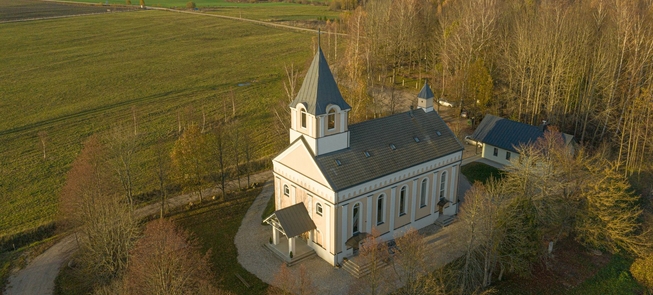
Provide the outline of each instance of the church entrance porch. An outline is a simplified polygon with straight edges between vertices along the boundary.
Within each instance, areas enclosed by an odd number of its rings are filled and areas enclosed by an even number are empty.
[[[289,266],[293,265],[304,259],[311,257],[315,255],[315,251],[310,247],[308,245],[306,241],[298,237],[290,238],[291,241],[283,235],[279,237],[278,244],[270,243],[266,244],[266,248],[270,250],[276,257],[280,259],[284,262]],[[294,244],[294,249],[292,259],[289,254],[291,248],[291,244]]]
[[[301,237],[308,232],[312,233],[316,226],[308,214],[304,203],[299,203],[276,211],[263,221],[271,226],[272,230],[272,236],[269,243],[265,246],[280,258],[289,266],[305,258],[315,255],[315,251],[307,244],[306,240]]]

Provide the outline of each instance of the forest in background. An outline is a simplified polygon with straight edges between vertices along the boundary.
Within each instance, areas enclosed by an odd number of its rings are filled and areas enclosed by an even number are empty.
[[[466,109],[477,121],[488,113],[535,125],[544,120],[559,127],[561,131],[574,135],[581,144],[596,148],[604,144],[608,146],[620,169],[626,176],[651,170],[653,128],[649,127],[653,120],[652,78],[653,44],[653,1],[585,0],[532,1],[474,0],[459,1],[399,0],[360,1],[355,9],[343,12],[339,26],[347,35],[344,55],[336,60],[340,81],[352,92],[347,98],[352,106],[352,122],[380,115],[377,99],[369,95],[373,89],[384,88],[393,90],[405,80],[417,81],[428,80],[436,96],[448,100],[461,110]],[[354,7],[350,2],[340,7]]]

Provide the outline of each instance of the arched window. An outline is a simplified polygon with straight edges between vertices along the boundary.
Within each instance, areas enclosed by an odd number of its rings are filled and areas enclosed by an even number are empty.
[[[301,109],[301,126],[302,128],[306,128],[307,125],[306,120],[307,122],[307,115],[304,109]]]
[[[329,110],[327,118],[328,124],[328,130],[331,130],[335,128],[335,110],[332,108],[333,109]]]
[[[401,188],[400,195],[399,214],[400,216],[406,214],[406,186],[405,186]]]
[[[352,233],[354,234],[359,233],[359,229],[360,213],[360,204],[357,203],[353,208],[352,229]]]
[[[317,203],[316,206],[316,213],[321,216],[322,216],[323,212],[323,209],[321,204],[319,203]]]
[[[424,179],[421,184],[420,203],[420,208],[424,207],[426,206],[427,194],[427,179]]]
[[[384,208],[384,196],[383,194],[379,196],[377,200],[377,225],[382,224],[384,221],[383,206]]]
[[[445,196],[446,177],[446,171],[443,171],[441,175],[440,192],[440,199],[444,198]]]
[[[284,195],[289,196],[290,194],[290,193],[288,185],[284,185],[283,187],[283,191]]]

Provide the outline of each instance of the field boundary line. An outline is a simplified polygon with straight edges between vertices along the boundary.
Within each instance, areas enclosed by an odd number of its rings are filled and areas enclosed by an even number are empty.
[[[173,9],[161,7],[145,6],[145,10],[155,10],[191,14],[196,15],[213,17],[225,19],[252,23],[272,27],[281,28],[314,33],[318,33],[318,30],[281,24],[274,23],[250,19],[245,18],[228,16],[219,14],[211,14],[202,12]],[[98,5],[94,3],[81,2],[62,0],[41,0],[48,2],[55,2],[62,3],[75,4]],[[347,36],[347,34],[341,33],[330,33],[340,36]],[[322,32],[322,34],[326,34],[326,32]]]
[[[229,16],[217,14],[212,14],[200,12],[179,10],[167,8],[146,6],[146,9],[151,10],[158,10],[174,12],[181,13],[191,14],[203,16],[207,16],[221,18],[231,20],[247,22],[253,23],[266,26],[295,30],[309,32],[313,33],[317,33],[320,31],[313,29],[305,28],[287,25],[281,24],[272,23],[263,21],[249,19]],[[347,36],[347,34],[339,33],[331,33],[341,36]]]
[[[0,24],[8,23],[23,22],[33,21],[44,20],[57,19],[64,18],[68,18],[82,16],[87,16],[103,14],[116,13],[121,12],[123,11],[112,11],[110,12],[100,12],[90,13],[76,14],[57,16],[44,17],[28,18],[12,20],[0,21]]]

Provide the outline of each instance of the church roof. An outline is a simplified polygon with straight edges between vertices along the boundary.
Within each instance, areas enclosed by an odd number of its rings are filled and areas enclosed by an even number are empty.
[[[325,58],[321,48],[319,48],[310,66],[300,89],[295,99],[290,103],[290,107],[295,108],[298,104],[303,103],[306,108],[308,113],[315,115],[321,115],[326,114],[327,107],[331,104],[339,106],[341,110],[352,109],[343,98],[340,92]]]
[[[338,191],[444,156],[464,150],[461,144],[436,111],[425,113],[421,110],[415,110],[355,124],[349,126],[350,136],[350,148],[314,157],[316,162],[334,190]]]
[[[434,98],[434,95],[431,89],[428,84],[426,81],[423,87],[417,96],[418,98],[427,99]]]

